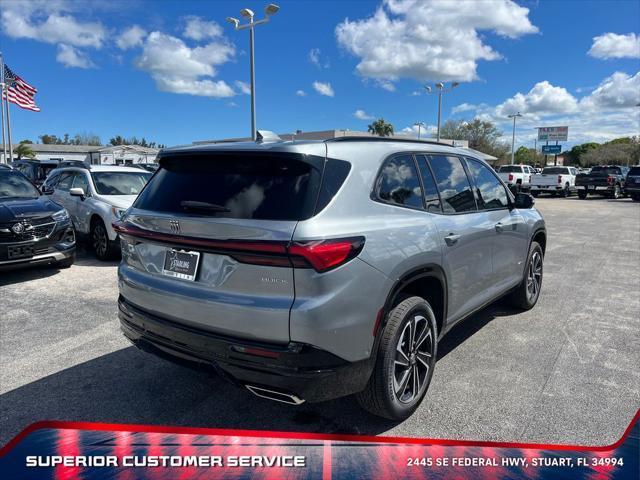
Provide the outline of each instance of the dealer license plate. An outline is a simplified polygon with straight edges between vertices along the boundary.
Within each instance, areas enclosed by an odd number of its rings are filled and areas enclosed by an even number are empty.
[[[194,281],[196,276],[199,262],[200,254],[199,252],[171,249],[166,250],[163,268],[163,274],[169,276],[186,280]]]
[[[7,253],[8,259],[16,259],[33,257],[35,253],[33,244],[27,244],[25,245],[15,245],[7,247]]]

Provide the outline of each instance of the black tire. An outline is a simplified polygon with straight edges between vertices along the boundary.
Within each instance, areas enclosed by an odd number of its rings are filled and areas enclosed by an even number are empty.
[[[571,196],[571,190],[569,184],[567,183],[562,191],[561,196],[565,198],[567,198]]]
[[[578,197],[581,199],[586,199],[588,194],[586,190],[578,190]]]
[[[114,243],[109,240],[106,228],[102,220],[100,219],[94,219],[91,224],[90,239],[92,247],[97,258],[104,261],[113,259],[118,253],[114,245]]]
[[[376,355],[375,365],[368,383],[364,390],[357,394],[358,401],[363,408],[375,415],[393,420],[401,420],[407,418],[418,408],[428,389],[435,367],[437,351],[437,328],[434,314],[428,302],[421,297],[414,296],[403,299],[389,314],[388,319],[381,334],[380,342]],[[414,342],[410,342],[412,327],[414,335],[418,331],[418,337]],[[397,347],[401,349],[407,348],[407,353],[413,350],[408,356],[398,351]],[[411,385],[411,396],[407,390]],[[425,353],[429,349],[430,357]],[[423,349],[416,348],[416,344]]]
[[[534,241],[531,244],[522,281],[510,295],[509,299],[511,304],[517,308],[528,310],[534,307],[539,298],[543,277],[543,270],[544,256],[541,245]],[[531,283],[532,279],[532,275],[536,280],[535,289],[535,293],[532,295],[534,289]]]
[[[632,200],[636,202],[640,202],[640,194],[631,194],[631,196]]]
[[[56,264],[54,265],[59,269],[66,269],[71,267],[75,261],[75,254],[70,257],[66,259],[60,261]]]
[[[530,192],[533,197],[536,198],[538,197],[539,193],[539,191],[537,190],[533,190]]]

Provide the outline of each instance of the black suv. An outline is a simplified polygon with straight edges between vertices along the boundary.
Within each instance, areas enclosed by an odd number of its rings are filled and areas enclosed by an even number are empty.
[[[37,189],[23,174],[16,170],[0,169],[0,269],[5,269],[36,264],[54,264],[61,268],[71,267],[75,259],[75,236],[67,210],[41,194]]]
[[[640,201],[640,165],[631,167],[631,168],[627,174],[625,185],[624,193],[630,196],[635,201]]]
[[[56,160],[46,160],[42,161],[34,160],[17,160],[12,163],[12,167],[22,173],[34,184],[39,188],[52,170],[59,167],[59,162]]]

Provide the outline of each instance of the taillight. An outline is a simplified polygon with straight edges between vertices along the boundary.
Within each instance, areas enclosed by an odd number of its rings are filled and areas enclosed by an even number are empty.
[[[613,178],[612,176],[608,176],[607,178],[607,182],[609,185],[613,184]]]
[[[509,174],[508,180],[509,182],[513,181],[514,176],[512,175],[514,174]]]
[[[296,265],[295,257],[300,257],[310,264],[316,271],[323,272],[339,266],[349,261],[358,255],[364,245],[364,237],[355,237],[353,238],[333,239],[320,241],[302,242],[297,242],[292,244],[288,247],[288,251],[291,256],[295,267],[303,265]]]
[[[558,175],[557,181],[559,184],[562,183],[562,176],[560,175]]]

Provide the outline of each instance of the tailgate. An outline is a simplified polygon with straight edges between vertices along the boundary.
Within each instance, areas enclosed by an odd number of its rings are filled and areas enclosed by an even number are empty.
[[[559,183],[557,181],[558,175],[537,174],[533,176],[531,180],[531,184],[537,186],[555,186]]]

